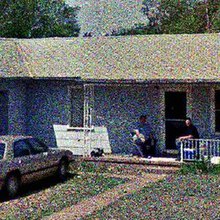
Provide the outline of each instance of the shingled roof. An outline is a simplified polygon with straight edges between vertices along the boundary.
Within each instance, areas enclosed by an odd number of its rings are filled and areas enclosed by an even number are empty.
[[[107,37],[81,38],[62,38],[28,39],[0,39],[0,76],[5,78],[12,77],[51,78],[79,77],[83,80],[139,80],[143,81],[164,80],[197,81],[216,81],[220,82],[220,56],[219,52],[220,34],[193,34],[191,35],[157,35],[135,36]]]

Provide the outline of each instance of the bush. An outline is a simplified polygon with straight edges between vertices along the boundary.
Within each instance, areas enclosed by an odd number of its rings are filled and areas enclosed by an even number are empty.
[[[179,174],[187,174],[191,173],[196,174],[220,174],[220,165],[212,165],[209,160],[202,159],[204,160],[200,161],[194,161],[196,162],[182,164],[181,168],[179,172]]]

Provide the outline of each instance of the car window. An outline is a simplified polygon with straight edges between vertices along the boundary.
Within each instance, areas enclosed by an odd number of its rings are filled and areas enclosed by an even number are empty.
[[[5,150],[5,143],[0,143],[0,160],[3,159]]]
[[[15,142],[14,143],[13,147],[14,153],[14,157],[17,158],[15,157],[20,157],[30,155],[30,149],[28,143],[27,144],[26,140],[20,140]]]
[[[28,140],[29,144],[30,142],[31,148],[31,154],[37,154],[41,153],[46,152],[48,148],[47,147],[46,145],[37,139],[33,138],[29,139]]]

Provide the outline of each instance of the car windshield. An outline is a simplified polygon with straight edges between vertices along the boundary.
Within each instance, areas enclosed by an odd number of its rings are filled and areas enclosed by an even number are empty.
[[[0,143],[0,160],[3,159],[5,150],[5,144],[4,143]]]

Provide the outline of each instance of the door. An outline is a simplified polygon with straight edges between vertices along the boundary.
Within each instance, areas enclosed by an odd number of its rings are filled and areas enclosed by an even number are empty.
[[[31,153],[31,158],[34,160],[35,164],[36,174],[35,178],[38,179],[40,179],[49,176],[54,169],[54,162],[50,156],[49,155],[48,151],[48,147],[37,139],[35,138],[28,138],[28,141],[30,145]]]
[[[9,93],[5,92],[0,91],[0,135],[7,135],[8,133],[8,94]]]
[[[166,138],[166,148],[169,149],[176,149],[175,141],[176,139],[177,138],[183,134],[184,125],[186,116],[186,92],[165,92],[165,126],[166,132],[165,130]]]

